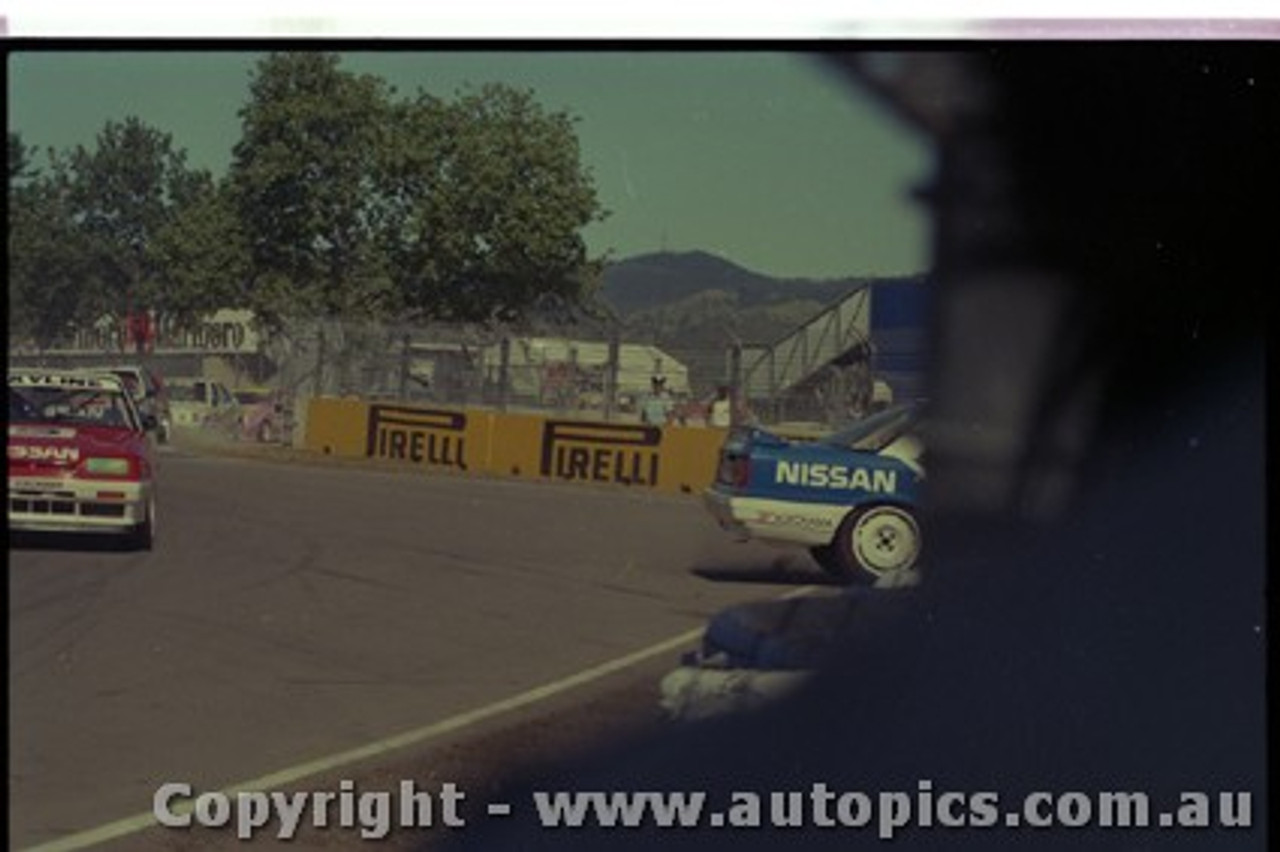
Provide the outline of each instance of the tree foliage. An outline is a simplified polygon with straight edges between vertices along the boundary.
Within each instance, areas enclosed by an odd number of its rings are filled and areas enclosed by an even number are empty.
[[[386,300],[386,282],[378,239],[381,200],[374,191],[377,164],[386,134],[390,91],[381,79],[342,72],[336,53],[272,53],[260,63],[250,87],[250,102],[240,111],[243,135],[235,147],[230,179],[237,213],[247,235],[255,279],[249,295],[257,308],[270,315],[288,309],[327,316],[379,313]]]
[[[343,72],[335,54],[273,54],[261,63],[251,87],[251,101],[241,114],[245,133],[236,148],[232,172],[239,212],[252,241],[254,271],[266,285],[253,287],[258,306],[269,311],[281,296],[295,310],[302,306],[324,316],[391,315],[470,321],[511,320],[550,303],[580,303],[591,291],[601,266],[588,258],[580,229],[602,216],[589,174],[583,169],[570,115],[543,111],[531,93],[492,83],[448,101],[423,92],[403,102],[380,79]]]
[[[77,321],[86,317],[84,289],[91,272],[86,240],[74,226],[69,188],[62,175],[36,172],[19,135],[9,134],[10,183],[9,190],[9,273],[8,277],[9,329],[13,338],[33,340],[40,348],[48,348]]]
[[[212,179],[207,171],[188,169],[184,151],[174,148],[171,135],[149,126],[134,116],[121,122],[109,121],[98,136],[95,150],[77,146],[61,170],[69,192],[73,224],[88,243],[95,272],[89,299],[100,312],[115,317],[149,306],[159,295],[160,274],[151,251],[155,237],[179,218],[192,203],[212,191]]]
[[[181,325],[193,323],[202,315],[224,308],[244,307],[248,302],[244,283],[250,278],[251,262],[248,240],[235,210],[228,184],[224,183],[201,192],[186,205],[182,214],[160,228],[151,242],[149,253],[155,273],[148,303],[154,310],[173,318]]]
[[[209,173],[186,167],[185,152],[174,148],[171,136],[133,117],[107,122],[91,150],[81,145],[68,152],[50,151],[47,171],[37,171],[20,137],[10,133],[10,228],[9,233],[11,330],[47,346],[68,334],[75,325],[146,309],[188,308],[192,284],[167,267],[177,256],[172,241],[185,227],[187,211],[208,200],[215,190]],[[167,235],[169,254],[156,254]],[[206,300],[199,309],[216,306]]]
[[[8,168],[9,180],[11,189],[35,174],[31,160],[31,152],[18,133],[8,132]]]
[[[580,229],[603,217],[589,174],[581,167],[572,117],[564,113],[547,113],[535,102],[532,92],[491,84],[447,104],[422,93],[416,102],[400,107],[396,144],[389,159],[387,195],[395,200],[390,252],[395,279],[407,310],[417,315],[467,321],[512,320],[549,303],[581,303],[596,285],[602,264],[588,258]]]
[[[77,323],[149,309],[187,321],[221,307],[249,307],[270,325],[290,316],[438,319],[474,322],[515,320],[588,303],[600,277],[604,259],[589,257],[580,231],[603,217],[590,174],[582,166],[572,115],[542,109],[532,93],[493,83],[440,98],[424,92],[403,100],[380,78],[345,71],[337,53],[269,53],[257,64],[240,117],[243,128],[225,180],[189,166],[170,135],[132,116],[107,122],[92,147],[50,153],[47,171],[35,170],[31,152],[18,134],[9,133],[11,329],[51,342]]]

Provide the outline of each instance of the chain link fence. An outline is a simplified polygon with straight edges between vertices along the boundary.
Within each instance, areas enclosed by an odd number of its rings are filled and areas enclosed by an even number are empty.
[[[134,353],[118,351],[10,352],[10,364],[67,367],[145,363],[164,377],[204,376],[220,381],[233,391],[263,391],[279,401],[284,414],[273,440],[299,442],[304,434],[307,401],[317,395],[456,407],[473,407],[612,421],[635,421],[656,377],[661,377],[673,404],[672,423],[697,426],[707,423],[710,403],[721,392],[733,399],[734,423],[801,424],[834,429],[894,399],[919,394],[923,376],[923,334],[888,336],[884,347],[877,347],[864,322],[838,329],[839,315],[830,311],[782,341],[755,346],[724,336],[719,340],[660,340],[630,332],[619,325],[581,323],[570,327],[526,326],[489,327],[343,320],[293,320],[274,333],[256,332],[253,347],[236,351],[201,350]]]
[[[637,417],[639,404],[655,376],[662,377],[678,408],[689,408],[724,382],[725,353],[711,350],[678,353],[648,340],[630,338],[619,330],[577,327],[569,331],[527,327],[480,328],[467,326],[366,323],[331,321],[293,324],[272,341],[277,386],[301,398],[320,395],[572,415],[613,420]]]
[[[891,385],[877,370],[878,350],[866,335],[832,356],[820,354],[805,366],[783,377],[771,362],[779,358],[775,348],[737,343],[661,341],[629,334],[620,328],[579,328],[554,330],[523,327],[487,328],[332,321],[294,324],[274,341],[275,385],[300,400],[317,395],[523,411],[606,420],[636,420],[654,377],[660,377],[673,402],[673,421],[685,425],[704,425],[710,403],[723,388],[736,401],[735,420],[770,424],[801,422],[834,428],[898,397],[919,395],[923,369],[898,357]]]

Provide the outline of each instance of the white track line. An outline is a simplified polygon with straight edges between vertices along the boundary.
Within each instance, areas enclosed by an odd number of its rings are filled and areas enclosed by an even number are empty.
[[[569,676],[437,722],[352,749],[304,763],[250,780],[233,784],[217,792],[232,796],[240,792],[258,792],[281,788],[306,778],[438,738],[507,712],[527,706],[623,670],[631,666],[697,640],[705,630],[700,627]],[[25,849],[20,852],[71,852],[139,832],[156,825],[154,813],[148,811]],[[176,814],[190,813],[194,806],[193,801],[187,801],[169,809]],[[795,597],[813,590],[811,585],[789,591],[783,598]]]

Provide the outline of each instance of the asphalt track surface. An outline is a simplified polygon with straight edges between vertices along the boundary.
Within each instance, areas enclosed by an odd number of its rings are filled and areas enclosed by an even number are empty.
[[[596,677],[577,677],[609,668],[615,680],[635,670],[625,701],[657,703],[656,673],[675,664],[680,650],[661,648],[634,666],[626,658],[702,627],[710,614],[736,601],[774,597],[824,580],[808,558],[781,559],[777,550],[732,542],[713,526],[695,499],[574,485],[552,485],[231,457],[187,449],[166,452],[160,473],[157,549],[145,554],[75,537],[11,539],[9,556],[10,848],[23,849],[72,837],[147,812],[159,784],[183,780],[199,791],[218,790],[439,724],[484,715],[489,735],[533,712],[549,683],[561,705],[592,701]],[[114,848],[130,848],[141,836],[125,836]],[[175,835],[162,848],[187,848]],[[389,749],[383,763],[406,758]],[[524,696],[507,711],[500,702]],[[455,740],[473,725],[458,724]]]

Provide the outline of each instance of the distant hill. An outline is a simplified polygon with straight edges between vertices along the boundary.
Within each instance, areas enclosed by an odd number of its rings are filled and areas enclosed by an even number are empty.
[[[926,293],[923,288],[899,285],[919,282],[919,277],[875,278],[850,278],[834,280],[778,279],[750,271],[705,252],[647,254],[618,261],[604,270],[601,299],[622,319],[627,339],[655,343],[690,367],[690,381],[698,388],[712,387],[725,378],[727,348],[736,341],[750,346],[775,343],[850,293],[866,285],[874,288],[873,326],[918,326]]]
[[[700,341],[721,344],[727,334],[744,343],[771,343],[793,331],[796,327],[860,287],[873,286],[877,292],[876,325],[914,324],[919,316],[924,290],[896,285],[920,282],[920,276],[880,277],[851,277],[840,279],[779,279],[756,273],[703,251],[682,253],[658,253],[636,256],[613,263],[604,271],[601,298],[622,319],[628,331],[661,342],[695,345]]]
[[[638,312],[662,306],[669,306],[695,294],[710,291],[726,294],[740,309],[796,301],[826,304],[845,295],[870,279],[813,280],[807,279],[778,279],[750,271],[706,252],[696,251],[681,253],[656,253],[637,256],[615,262],[605,269],[601,297],[624,319]]]

